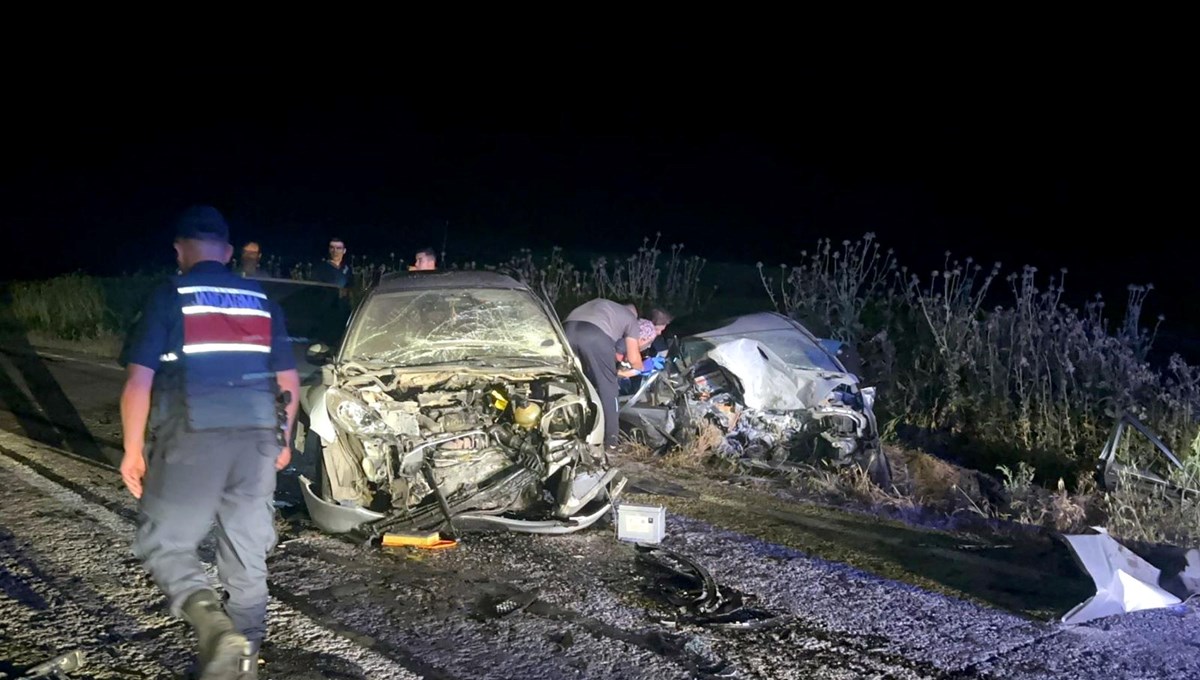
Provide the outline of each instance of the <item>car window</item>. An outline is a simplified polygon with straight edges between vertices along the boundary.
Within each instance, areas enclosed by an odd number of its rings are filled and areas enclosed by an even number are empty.
[[[306,345],[318,342],[333,346],[339,344],[349,315],[349,308],[340,303],[338,287],[279,280],[266,280],[259,282],[263,289],[283,310],[289,335],[295,343]]]
[[[342,360],[371,361],[400,366],[418,366],[426,364],[513,358],[560,360],[565,358],[565,348],[559,340],[552,323],[536,300],[525,291],[500,289],[458,289],[410,291],[372,295],[355,319],[342,354]]]

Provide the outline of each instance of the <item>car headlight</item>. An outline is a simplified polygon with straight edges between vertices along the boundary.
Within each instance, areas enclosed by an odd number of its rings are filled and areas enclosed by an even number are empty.
[[[367,436],[379,436],[389,434],[390,429],[378,414],[363,402],[338,389],[329,389],[326,396],[326,406],[331,419],[347,433],[362,437]]]

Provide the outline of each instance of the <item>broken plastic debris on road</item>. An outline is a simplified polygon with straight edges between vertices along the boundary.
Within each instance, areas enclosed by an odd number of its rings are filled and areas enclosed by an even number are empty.
[[[1200,593],[1200,551],[1195,549],[1185,550],[1160,547],[1177,554],[1172,571],[1161,569],[1116,540],[1103,527],[1093,527],[1095,534],[1063,535],[1064,539],[1071,548],[1080,566],[1093,580],[1097,589],[1096,594],[1063,615],[1062,622],[1068,624],[1080,624],[1100,618],[1144,610],[1174,606]]]

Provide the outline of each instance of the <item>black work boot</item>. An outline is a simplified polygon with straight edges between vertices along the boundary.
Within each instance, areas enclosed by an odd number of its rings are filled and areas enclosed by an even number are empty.
[[[182,609],[185,618],[195,629],[198,640],[198,680],[238,680],[242,660],[253,652],[249,641],[235,629],[232,622],[222,609],[216,593],[210,590],[200,590],[187,597]]]

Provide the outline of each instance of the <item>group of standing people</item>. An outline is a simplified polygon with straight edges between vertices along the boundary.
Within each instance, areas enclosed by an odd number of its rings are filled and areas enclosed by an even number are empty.
[[[354,275],[352,266],[346,257],[347,249],[345,241],[339,237],[332,237],[328,245],[328,257],[315,266],[312,275],[313,280],[337,286],[344,289],[352,286]],[[259,242],[251,241],[243,244],[238,263],[233,269],[234,274],[243,278],[271,278],[271,274],[261,267],[262,251]],[[437,269],[437,252],[431,247],[425,247],[415,252],[413,265],[408,266],[408,271],[432,271]]]

